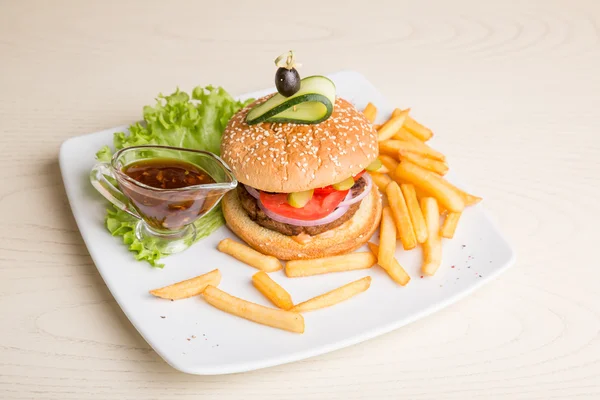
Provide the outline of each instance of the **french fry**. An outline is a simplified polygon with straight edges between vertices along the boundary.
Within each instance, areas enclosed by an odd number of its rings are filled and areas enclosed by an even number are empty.
[[[399,179],[396,177],[392,180],[399,185],[400,185],[404,183],[407,183],[405,182],[401,179]]]
[[[386,268],[390,268],[390,266],[393,262],[396,246],[396,228],[390,207],[388,206],[383,208],[380,229],[379,250],[377,258],[379,264]],[[392,182],[388,187],[386,194],[389,190],[390,186],[394,185],[396,182]],[[388,198],[392,204],[392,202],[388,194]]]
[[[447,181],[448,180],[443,179],[444,184],[456,192],[462,199],[465,205],[465,206],[469,206],[474,205],[480,202],[483,198],[468,193],[459,188]],[[428,197],[433,195],[421,188],[416,187],[417,197],[420,199],[424,197]],[[447,211],[442,204],[438,204],[440,211],[440,215]],[[404,159],[404,163],[409,160]]]
[[[449,168],[445,162],[426,157],[420,154],[409,152],[401,152],[399,157],[400,161],[409,161],[421,167],[436,173],[443,176],[448,172]]]
[[[371,268],[377,261],[375,257],[369,252],[358,252],[348,254],[309,260],[291,260],[286,263],[285,273],[289,277],[302,277],[328,273]]]
[[[432,197],[432,195],[426,191],[417,186],[413,185],[417,196],[417,198],[419,201],[419,203],[422,198],[428,197]],[[441,215],[446,213],[448,212],[446,208],[442,205],[439,202],[438,205],[439,211]]]
[[[427,226],[428,233],[428,237],[423,246],[423,259],[422,272],[427,275],[432,276],[435,274],[441,263],[442,257],[442,243],[440,235],[439,219],[440,218],[437,201],[431,197],[426,197],[421,200],[421,206]]]
[[[400,187],[405,199],[408,210],[415,234],[418,243],[424,243],[428,236],[427,229],[417,196],[414,185],[410,184],[402,184]]]
[[[389,204],[387,196],[380,195],[381,198],[382,204],[381,210],[379,214],[379,222],[381,219],[381,217],[383,213],[383,208],[384,208],[390,205]],[[386,192],[384,192],[380,194],[384,194]]]
[[[220,270],[216,269],[205,274],[186,280],[161,288],[152,290],[149,293],[157,297],[173,300],[177,300],[187,298],[201,294],[205,290],[208,285],[217,286],[221,280],[221,275]]]
[[[379,156],[379,160],[383,163],[381,164],[386,167],[389,171],[388,174],[393,178],[394,171],[395,171],[399,163],[394,157],[388,155],[382,154]]]
[[[412,117],[408,116],[405,121],[404,127],[410,132],[418,138],[423,141],[429,140],[433,136],[433,132],[428,128],[417,122]]]
[[[276,257],[265,255],[243,244],[227,238],[218,243],[218,250],[224,253],[228,254],[241,261],[253,267],[266,272],[273,272],[283,268],[281,263]]]
[[[404,161],[399,164],[395,172],[395,177],[407,183],[411,183],[428,193],[439,201],[447,210],[455,212],[461,212],[464,208],[465,204],[462,198],[447,181],[438,175],[432,172],[422,168],[410,162]]]
[[[385,193],[386,188],[389,183],[393,181],[392,180],[389,175],[385,174],[375,173],[371,172],[370,175],[373,181],[377,186],[382,193]]]
[[[391,116],[392,118],[400,115],[407,114],[410,112],[410,108],[405,109],[403,110],[399,108],[395,108],[392,113]]]
[[[397,159],[400,151],[401,141],[392,139],[390,140],[386,140],[382,142],[379,142],[379,154],[380,159],[382,155],[387,155]]]
[[[418,199],[420,200],[425,197],[431,197],[431,195],[429,193],[422,189],[417,186],[415,186],[413,185],[415,189],[416,194]]]
[[[392,264],[385,267],[383,265],[382,267],[391,278],[397,283],[404,286],[409,282],[411,278],[394,257]],[[373,243],[367,242],[368,246],[371,251],[374,255],[377,255],[379,251],[379,246]]]
[[[375,120],[377,115],[377,108],[373,103],[369,102],[363,111],[364,116],[373,124]]]
[[[372,277],[368,276],[350,283],[323,294],[310,299],[304,302],[298,304],[291,309],[291,311],[300,313],[329,307],[349,299],[354,296],[365,291],[370,287]]]
[[[390,139],[379,143],[379,147],[380,153],[397,158],[406,153],[416,153],[426,157],[441,161],[445,161],[446,158],[444,154],[430,147],[425,143],[418,141],[417,142],[394,139]]]
[[[396,145],[399,147],[399,152],[398,157],[407,153],[415,153],[436,160],[443,161],[447,160],[444,154],[432,148],[426,144],[419,141],[415,142],[407,141],[400,141],[400,144]]]
[[[440,230],[440,235],[445,238],[449,238],[449,239],[453,238],[459,220],[461,216],[461,212],[452,212],[447,214]]]
[[[378,131],[378,141],[383,141],[389,139],[396,134],[397,131],[403,126],[408,115],[408,109],[403,112],[399,113],[395,116],[391,117],[386,123],[384,123]]]
[[[278,284],[263,271],[260,271],[252,276],[252,282],[255,287],[276,306],[282,309],[287,310],[293,307],[293,302],[290,294],[282,287]]]
[[[391,210],[391,213],[397,229],[399,238],[402,243],[404,249],[408,250],[416,247],[417,243],[413,226],[404,196],[399,186],[396,182],[392,182],[386,187],[386,192]],[[388,260],[379,258],[380,262],[388,262]]]
[[[377,131],[381,128],[382,124],[373,124],[373,128]]]
[[[392,139],[408,141],[409,142],[417,142],[422,143],[419,139],[407,130],[404,128],[400,128],[392,138]]]
[[[469,206],[474,205],[478,203],[482,200],[482,198],[477,196],[472,195],[466,192],[452,184],[448,182],[447,181],[447,185],[457,192],[461,197],[463,200],[465,204],[465,206]]]
[[[378,169],[373,171],[368,171],[371,172],[375,172],[381,174],[388,174],[390,171],[386,166],[382,164]]]
[[[426,141],[430,139],[433,135],[432,131],[428,128],[419,123],[409,116],[407,116],[404,126],[409,131],[415,136],[422,141]],[[392,117],[399,115],[406,111],[410,111],[410,109],[404,110],[397,108],[392,112]]]
[[[205,300],[213,306],[221,310],[239,317],[261,324],[297,333],[303,333],[305,328],[304,319],[300,314],[293,312],[277,309],[267,307],[244,300],[233,296],[213,286],[209,285],[203,293]]]
[[[478,203],[482,200],[482,198],[465,192],[459,189],[459,193],[463,198],[465,202],[465,205],[470,206],[474,205]]]

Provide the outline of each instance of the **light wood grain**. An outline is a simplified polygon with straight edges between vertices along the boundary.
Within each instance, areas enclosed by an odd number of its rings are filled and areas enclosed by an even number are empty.
[[[0,399],[308,399],[549,399],[600,398],[600,234],[600,2],[590,1],[368,1],[355,6],[345,1],[260,2],[28,1],[0,1],[0,144],[2,148],[0,198]],[[134,121],[157,93],[214,82],[237,94],[272,85],[272,57],[290,48],[297,50],[305,75],[353,68],[363,73],[399,107],[411,106],[415,116],[435,129],[437,146],[447,154],[453,169],[474,187],[518,251],[517,267],[465,300],[430,317],[369,342],[320,357],[252,373],[214,377],[189,376],[173,370],[156,355],[131,326],[103,284],[78,233],[66,201],[57,164],[58,146],[66,138]]]

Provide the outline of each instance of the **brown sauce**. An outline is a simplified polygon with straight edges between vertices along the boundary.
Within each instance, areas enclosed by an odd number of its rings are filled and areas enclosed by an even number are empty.
[[[161,189],[174,189],[203,184],[209,184],[215,182],[208,174],[195,165],[181,160],[161,158],[146,160],[133,163],[123,168],[124,173],[133,179],[148,186]]]
[[[121,188],[137,211],[152,228],[159,230],[174,230],[179,229],[195,220],[199,216],[206,212],[217,202],[220,196],[220,191],[207,190],[203,187],[180,191],[167,191],[194,186],[215,183],[214,179],[196,165],[176,159],[159,158],[135,162],[124,167],[121,171],[134,180],[154,189],[147,188],[122,181]]]

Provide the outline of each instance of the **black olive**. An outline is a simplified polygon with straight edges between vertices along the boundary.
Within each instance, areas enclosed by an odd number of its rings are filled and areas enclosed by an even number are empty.
[[[277,90],[280,94],[288,98],[298,92],[301,86],[301,81],[300,76],[298,72],[295,68],[288,69],[283,67],[277,69],[275,76],[275,82]]]

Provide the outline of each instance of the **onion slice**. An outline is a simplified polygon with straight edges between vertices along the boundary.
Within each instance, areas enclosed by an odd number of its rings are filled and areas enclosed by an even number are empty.
[[[331,213],[325,217],[315,220],[302,220],[286,217],[275,213],[269,210],[258,200],[257,203],[260,209],[270,218],[278,222],[298,226],[315,226],[327,224],[332,222],[338,219],[344,215],[348,211],[349,207],[338,207]]]
[[[365,180],[366,184],[363,190],[360,194],[355,197],[351,196],[352,191],[350,188],[349,195],[351,197],[346,197],[337,207],[342,207],[349,206],[358,202],[362,201],[370,192],[372,188],[372,180],[368,173],[364,173],[361,178]]]
[[[250,186],[246,185],[244,185],[245,188],[251,196],[258,200],[260,200],[260,193],[255,189]]]

